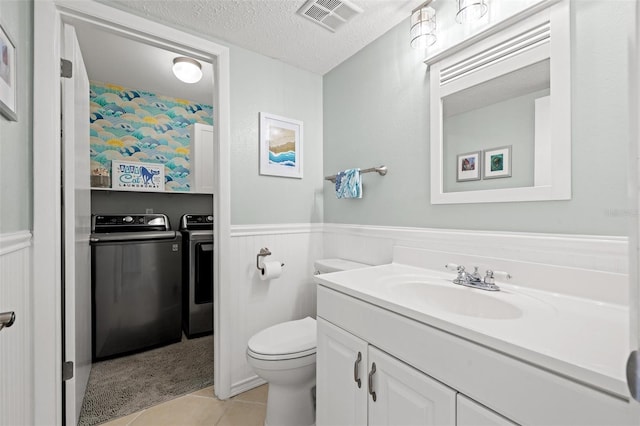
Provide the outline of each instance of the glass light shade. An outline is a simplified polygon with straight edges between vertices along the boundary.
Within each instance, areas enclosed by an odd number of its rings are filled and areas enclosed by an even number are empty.
[[[461,24],[466,23],[470,23],[476,21],[480,19],[487,13],[488,9],[487,0],[458,0],[458,11],[455,18],[457,22]]]
[[[172,69],[175,76],[180,80],[186,83],[195,83],[201,80],[203,74],[201,68],[201,64],[197,61],[193,59],[185,57],[178,57],[173,60],[173,65]]]
[[[411,16],[411,22],[410,35],[411,41],[410,43],[413,48],[425,48],[431,46],[436,42],[437,38],[435,33],[436,29],[436,15],[435,10],[431,7],[421,7],[415,10],[414,10]]]

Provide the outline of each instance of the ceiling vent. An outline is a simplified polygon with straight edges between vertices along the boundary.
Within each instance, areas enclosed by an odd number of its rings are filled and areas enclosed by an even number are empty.
[[[308,0],[296,13],[318,24],[328,30],[334,32],[339,28],[358,14],[362,13],[362,9],[347,0]]]

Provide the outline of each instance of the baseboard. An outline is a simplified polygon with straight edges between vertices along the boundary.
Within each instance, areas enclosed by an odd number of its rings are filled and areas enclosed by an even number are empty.
[[[248,378],[244,380],[232,384],[231,389],[231,397],[232,397],[262,385],[266,383],[266,381],[255,374],[254,376]]]

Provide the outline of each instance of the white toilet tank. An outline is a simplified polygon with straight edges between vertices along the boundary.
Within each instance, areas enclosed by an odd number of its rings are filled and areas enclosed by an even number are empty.
[[[327,259],[322,259],[314,261],[314,266],[315,270],[314,275],[334,272],[345,271],[355,269],[363,268],[371,266],[367,264],[356,262],[338,258],[331,258]]]

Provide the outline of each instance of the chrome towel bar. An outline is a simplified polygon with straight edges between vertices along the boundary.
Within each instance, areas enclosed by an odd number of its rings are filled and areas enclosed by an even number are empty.
[[[384,176],[386,175],[388,170],[386,166],[382,166],[369,168],[360,170],[361,175],[362,174],[364,173],[377,172],[379,175]],[[334,183],[335,183],[337,175],[331,175],[333,176],[328,176],[323,179],[333,182]]]
[[[15,314],[12,310],[8,312],[0,313],[0,330],[1,330],[6,327],[10,327],[14,324],[15,320]]]

